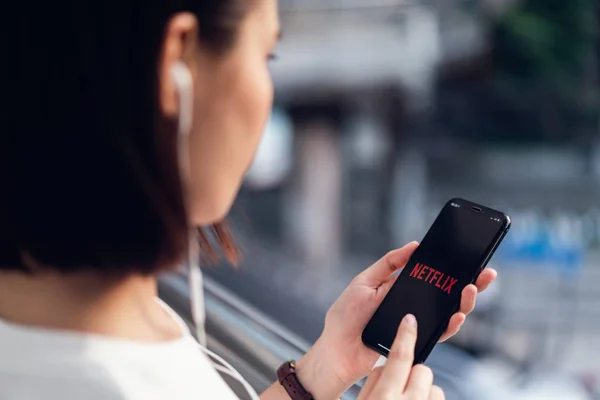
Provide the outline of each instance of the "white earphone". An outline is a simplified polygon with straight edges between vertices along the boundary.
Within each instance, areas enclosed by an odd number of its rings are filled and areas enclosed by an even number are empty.
[[[180,167],[180,173],[183,179],[189,179],[191,167],[189,157],[189,134],[192,128],[193,114],[193,82],[190,70],[185,63],[181,61],[177,61],[172,68],[171,74],[176,87],[179,100],[178,133],[178,156]],[[189,271],[189,281],[190,287],[192,316],[194,321],[197,337],[201,344],[206,344],[206,341],[203,328],[204,322],[204,308],[202,292],[202,277],[199,264],[199,253],[198,236],[195,229],[191,228],[189,234],[189,248],[187,260],[187,264]]]
[[[213,359],[213,365],[216,370],[233,378],[243,386],[252,400],[261,400],[247,381],[225,360],[206,348],[206,336],[204,330],[205,319],[202,274],[199,263],[200,255],[198,232],[192,226],[189,231],[189,248],[187,258],[192,316],[198,341],[199,347],[208,357]],[[179,98],[178,141],[178,153],[181,173],[184,179],[190,176],[189,143],[189,134],[192,128],[193,116],[193,80],[189,69],[186,64],[178,60],[173,67],[171,73]]]
[[[178,144],[179,158],[181,173],[184,179],[189,178],[190,167],[189,158],[189,149],[188,144],[189,134],[192,128],[193,116],[193,81],[191,73],[186,64],[181,61],[177,61],[173,66],[171,72],[172,78],[177,90],[179,101],[178,130]]]
[[[193,113],[193,82],[191,73],[186,64],[181,61],[177,61],[172,67],[171,74],[179,96],[179,125],[178,129],[180,137],[182,135],[187,136],[191,130]]]

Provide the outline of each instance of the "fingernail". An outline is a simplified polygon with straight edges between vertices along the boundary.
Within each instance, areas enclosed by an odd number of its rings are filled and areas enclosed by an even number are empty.
[[[416,327],[417,326],[417,322],[415,317],[411,314],[407,314],[403,319],[403,323],[407,325],[412,327]]]

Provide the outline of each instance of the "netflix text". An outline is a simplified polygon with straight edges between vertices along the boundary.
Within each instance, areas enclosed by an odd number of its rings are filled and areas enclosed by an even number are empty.
[[[422,280],[434,286],[447,293],[447,294],[451,294],[452,290],[454,286],[459,280],[447,275],[442,272],[428,266],[424,265],[420,263],[416,263],[409,276],[417,279]]]

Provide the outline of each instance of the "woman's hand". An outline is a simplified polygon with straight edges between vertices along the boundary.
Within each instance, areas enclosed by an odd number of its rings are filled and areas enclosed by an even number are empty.
[[[413,315],[407,315],[400,324],[396,338],[392,346],[385,366],[374,370],[369,377],[359,396],[358,400],[366,399],[381,400],[444,400],[444,395],[441,389],[433,384],[433,373],[429,368],[423,365],[412,366],[417,335],[417,324]]]
[[[298,373],[300,380],[304,383],[317,399],[335,398],[355,382],[368,375],[380,355],[362,344],[361,333],[397,278],[390,275],[403,268],[419,244],[413,241],[402,248],[392,251],[356,277],[333,305],[327,313],[324,331],[311,350],[298,364]],[[448,327],[440,341],[446,340],[456,334],[475,305],[477,293],[483,291],[493,282],[498,274],[492,269],[486,269],[480,275],[475,285],[469,285],[463,290],[459,312],[452,316]],[[318,396],[317,392],[322,392],[322,396]]]

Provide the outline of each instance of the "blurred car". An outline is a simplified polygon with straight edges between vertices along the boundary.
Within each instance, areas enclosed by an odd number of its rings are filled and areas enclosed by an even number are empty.
[[[271,318],[265,315],[226,288],[209,277],[205,277],[205,302],[207,313],[206,328],[209,348],[221,356],[240,372],[259,393],[271,385],[276,379],[275,371],[283,361],[300,358],[309,348],[310,344]],[[447,400],[588,400],[592,399],[581,383],[574,378],[554,372],[538,373],[534,375],[526,374],[513,364],[495,359],[481,360],[451,345],[439,344],[426,363],[433,369],[437,385],[444,389]],[[159,285],[159,295],[168,304],[191,326],[191,319],[187,278],[181,274],[170,274],[161,278]],[[356,399],[363,383],[359,382],[348,390],[341,399]],[[247,398],[242,388],[234,382],[227,380],[241,399]]]

